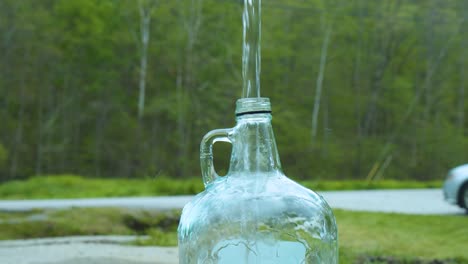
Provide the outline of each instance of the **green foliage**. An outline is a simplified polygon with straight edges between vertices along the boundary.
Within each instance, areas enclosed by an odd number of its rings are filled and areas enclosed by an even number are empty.
[[[180,213],[171,211],[163,212],[144,212],[130,211],[112,208],[76,208],[67,210],[37,211],[18,213],[4,213],[0,214],[0,239],[38,238],[83,235],[108,235],[112,234],[121,235],[138,235],[152,233],[159,229],[172,234],[176,231]],[[44,220],[36,221],[27,220],[32,217],[41,218]]]
[[[310,189],[315,190],[325,191],[332,190],[358,190],[381,189],[412,189],[435,188],[440,188],[442,185],[442,181],[408,181],[386,180],[375,181],[367,183],[368,182],[357,180],[337,180],[335,181],[327,180],[325,181],[301,181],[300,183],[304,186]]]
[[[145,196],[178,195],[192,195],[202,192],[204,188],[201,178],[173,179],[166,177],[158,177],[154,179],[105,179],[87,178],[71,175],[56,175],[54,176],[40,176],[34,177],[21,181],[11,181],[6,183],[0,184],[0,198],[5,199],[38,199],[71,198],[114,197]],[[423,182],[409,181],[382,180],[368,183],[356,180],[343,180],[335,181],[328,180],[324,181],[300,181],[301,184],[309,188],[317,191],[328,190],[345,190],[378,189],[427,188],[439,188],[443,185],[441,181],[425,181]]]
[[[79,235],[91,235],[120,234],[127,235],[135,233],[132,230],[121,223],[122,213],[119,209],[95,209],[78,209],[58,211],[37,211],[25,213],[9,213],[9,218],[6,213],[0,216],[0,239],[19,239],[34,238],[55,237]],[[32,216],[40,217],[45,220],[35,221],[27,220]]]
[[[0,172],[1,172],[5,165],[8,158],[8,153],[5,147],[0,143]]]
[[[32,199],[47,198],[81,198],[104,197],[150,196],[159,195],[168,195],[195,194],[200,192],[204,189],[202,181],[194,178],[184,180],[170,179],[166,177],[159,177],[155,179],[135,179],[131,180],[125,179],[98,179],[94,178],[90,179],[72,175],[59,175],[55,176],[41,176],[33,177],[25,181],[11,181],[0,185],[0,197],[11,199],[19,199],[28,198]]]
[[[199,141],[205,133],[215,128],[234,126],[234,103],[241,93],[241,44],[242,38],[241,1],[196,0],[164,1],[146,1],[151,14],[144,113],[138,117],[138,106],[142,49],[139,1],[127,0],[42,0],[1,0],[0,8],[0,141],[8,151],[8,160],[0,158],[1,181],[30,177],[34,175],[71,173],[98,177],[145,178],[166,175],[187,178],[199,174]],[[262,95],[272,99],[275,134],[285,172],[303,180],[326,179],[375,179],[442,180],[448,169],[468,161],[468,104],[466,88],[467,40],[466,0],[432,1],[368,1],[272,0],[263,3]],[[319,115],[317,137],[312,140],[311,121],[318,71],[326,25],[332,28]],[[224,151],[216,156],[220,164],[227,164],[230,156]]]

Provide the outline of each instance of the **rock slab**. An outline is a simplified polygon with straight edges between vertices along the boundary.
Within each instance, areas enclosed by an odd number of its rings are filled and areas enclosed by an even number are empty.
[[[178,250],[174,247],[140,247],[112,243],[121,243],[127,241],[132,241],[130,236],[127,240],[123,237],[108,238],[100,237],[72,237],[70,238],[25,240],[21,241],[2,241],[0,244],[0,263],[5,264],[174,264],[178,263]]]

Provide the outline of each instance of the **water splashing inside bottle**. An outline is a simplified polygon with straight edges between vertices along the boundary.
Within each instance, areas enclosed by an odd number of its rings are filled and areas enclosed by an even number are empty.
[[[243,64],[243,92],[242,97],[246,98],[251,97],[260,97],[260,83],[261,61],[261,0],[244,0],[243,25],[243,56],[242,60]]]

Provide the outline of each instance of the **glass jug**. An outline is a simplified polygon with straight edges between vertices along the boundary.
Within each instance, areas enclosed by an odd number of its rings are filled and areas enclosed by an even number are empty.
[[[338,263],[337,228],[332,210],[321,196],[286,177],[282,171],[271,123],[271,110],[269,98],[244,98],[237,101],[236,114],[236,127],[228,129],[220,129],[209,132],[202,140],[200,152],[201,167],[205,190],[184,207],[178,230],[180,264],[202,263],[309,263],[332,264]],[[231,142],[232,150],[229,171],[226,176],[221,177],[217,175],[213,165],[212,145],[219,141]]]

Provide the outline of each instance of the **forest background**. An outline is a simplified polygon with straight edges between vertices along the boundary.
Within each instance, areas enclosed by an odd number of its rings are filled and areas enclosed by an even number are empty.
[[[165,176],[185,178],[199,175],[199,143],[203,135],[212,129],[233,126],[235,102],[241,95],[242,1],[238,0],[0,0],[0,181],[22,179],[37,175],[70,173],[90,177],[115,178],[140,178]],[[295,179],[420,180],[443,179],[450,168],[468,161],[468,104],[467,99],[468,49],[468,0],[393,0],[375,1],[353,0],[266,0],[263,4],[262,69],[262,96],[271,98],[273,110],[273,125],[285,173]],[[218,170],[225,173],[229,159],[229,145],[218,145],[214,151]]]

